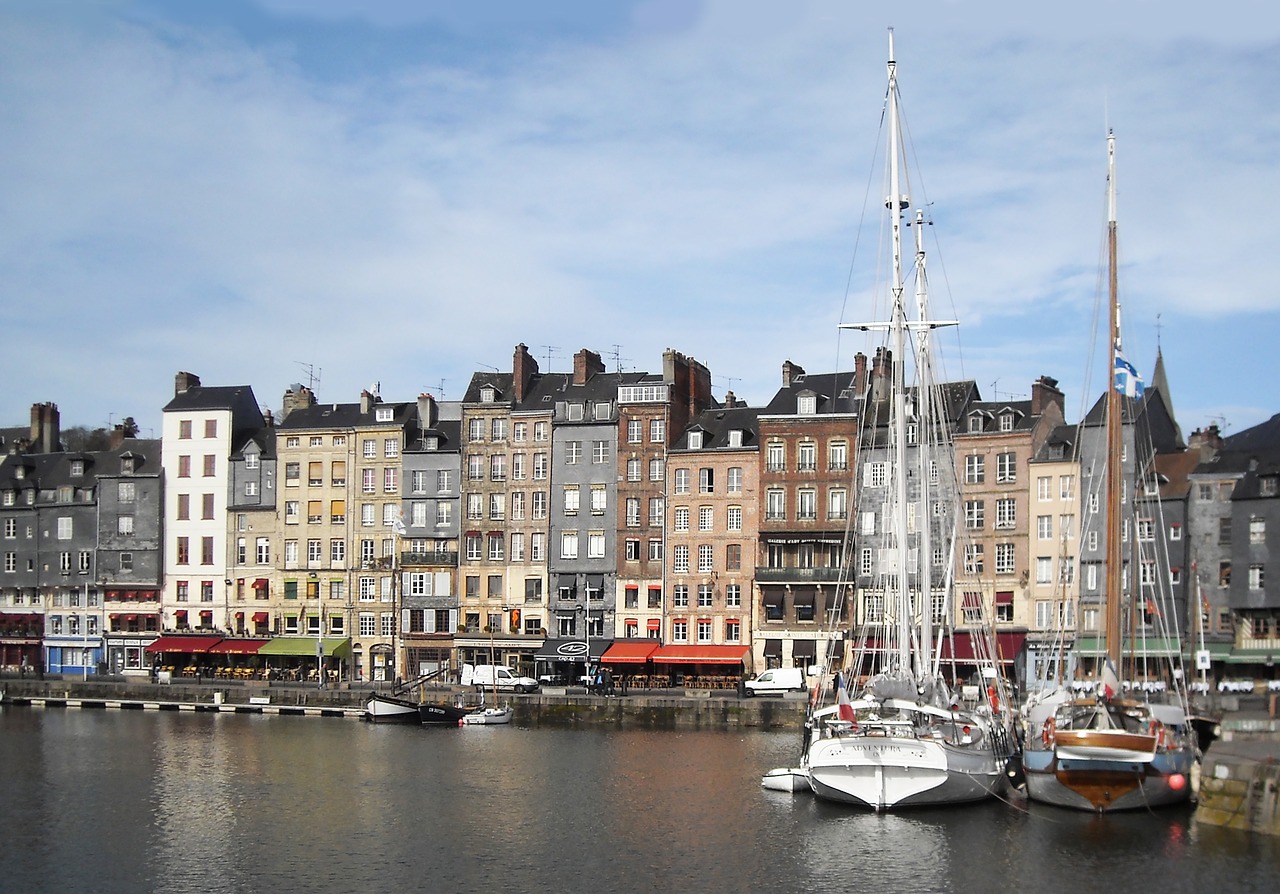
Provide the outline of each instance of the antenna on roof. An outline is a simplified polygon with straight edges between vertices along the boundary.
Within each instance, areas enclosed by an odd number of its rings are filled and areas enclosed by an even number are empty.
[[[620,356],[621,345],[617,344],[612,345],[613,351],[611,355],[617,372],[622,372],[622,361],[626,360],[629,362],[631,358],[624,358]]]
[[[540,345],[545,350],[547,359],[546,362],[548,367],[542,372],[550,372],[553,357],[557,358],[561,356],[559,352],[560,350],[559,346],[545,345]]]
[[[477,365],[496,373],[499,372],[498,367],[482,363],[477,362]]]
[[[439,395],[439,399],[443,401],[445,396],[445,391],[444,386],[446,379],[442,377],[439,382],[437,388]]]
[[[303,368],[307,375],[307,386],[308,390],[314,392],[316,386],[320,383],[322,370],[321,368],[316,367],[312,364],[295,360],[295,363]]]

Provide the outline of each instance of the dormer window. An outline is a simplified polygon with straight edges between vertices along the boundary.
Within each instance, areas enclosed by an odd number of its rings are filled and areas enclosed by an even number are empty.
[[[1276,496],[1278,491],[1278,482],[1280,479],[1276,476],[1267,476],[1259,479],[1259,490],[1261,496]]]
[[[688,438],[688,448],[695,450],[702,449],[703,445],[703,437],[704,433],[701,431],[690,431]]]
[[[429,451],[437,451],[439,448],[439,438],[436,436],[428,436],[425,440],[425,449]]]
[[[567,405],[567,418],[570,422],[583,420],[584,406],[578,403],[572,403]]]
[[[375,421],[380,422],[391,422],[394,418],[394,408],[390,407],[380,406],[375,409]]]
[[[610,419],[612,406],[609,402],[599,402],[594,405],[594,418],[597,420],[606,420]]]
[[[740,448],[743,444],[743,430],[730,430],[728,433],[728,446],[732,448]]]
[[[1002,414],[999,418],[999,430],[1002,432],[1010,432],[1014,430],[1015,421],[1015,417],[1013,413],[1009,412]]]
[[[81,477],[84,473],[84,460],[77,459],[70,462],[70,475],[73,477]]]
[[[127,454],[121,457],[121,470],[123,474],[133,474],[136,467],[136,459],[133,455]]]
[[[17,465],[14,471],[14,475],[16,479],[24,479],[26,471],[22,465]]]
[[[497,394],[496,388],[491,385],[486,385],[481,388],[480,395],[481,402],[486,403],[492,403],[496,402]]]
[[[816,395],[812,393],[798,395],[797,402],[797,413],[800,415],[814,415],[816,412]]]
[[[976,413],[968,416],[968,425],[967,429],[968,433],[980,433],[983,429],[983,420],[981,414]]]

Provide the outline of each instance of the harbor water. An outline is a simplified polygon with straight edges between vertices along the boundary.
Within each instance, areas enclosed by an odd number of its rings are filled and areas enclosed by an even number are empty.
[[[389,892],[854,891],[974,892],[1071,887],[1171,892],[1274,891],[1280,874],[1280,839],[1196,825],[1188,808],[1101,817],[1000,800],[968,807],[877,815],[759,787],[764,770],[794,761],[797,733],[375,726],[351,720],[259,715],[58,709],[8,706],[0,710],[0,829],[0,888],[7,891],[144,892]]]

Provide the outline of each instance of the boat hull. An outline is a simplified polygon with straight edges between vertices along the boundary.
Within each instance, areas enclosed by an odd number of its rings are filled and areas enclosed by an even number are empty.
[[[473,711],[464,715],[459,722],[462,725],[501,725],[510,724],[512,717],[512,710],[509,706],[504,708],[487,708]]]
[[[472,707],[423,702],[417,706],[420,723],[434,725],[446,725],[457,726],[461,719],[474,709]]]
[[[366,701],[365,716],[367,720],[377,723],[420,723],[419,705],[415,702],[388,696],[375,694]]]
[[[1095,750],[1083,756],[1069,748],[1024,751],[1022,759],[1028,795],[1032,800],[1057,806],[1100,813],[1151,808],[1187,802],[1191,794],[1191,776],[1196,758],[1190,747],[1158,752],[1140,760],[1127,759],[1134,755],[1121,749],[1110,755]]]
[[[993,753],[988,749],[965,750],[939,741],[902,737],[881,737],[866,735],[848,735],[817,740],[810,747],[808,766],[811,789],[821,798],[880,810],[971,802],[993,796],[1004,777]]]
[[[768,790],[788,792],[811,792],[810,774],[807,768],[799,767],[792,768],[778,768],[768,771],[762,778],[761,783],[762,787]]]

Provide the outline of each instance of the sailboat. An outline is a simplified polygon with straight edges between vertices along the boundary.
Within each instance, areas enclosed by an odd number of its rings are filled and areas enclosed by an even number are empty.
[[[956,323],[930,318],[923,243],[924,213],[915,212],[915,309],[909,320],[902,245],[909,199],[905,193],[897,76],[892,29],[889,34],[888,89],[888,209],[893,259],[890,320],[884,323],[844,324],[843,328],[886,332],[888,345],[877,351],[877,366],[888,374],[888,392],[868,393],[861,402],[859,451],[886,458],[883,475],[859,485],[857,505],[877,510],[880,563],[869,593],[883,608],[854,630],[859,646],[847,669],[834,677],[835,704],[811,710],[800,765],[770,772],[761,782],[766,788],[793,789],[804,781],[819,798],[880,810],[975,801],[992,796],[1003,784],[1010,718],[1007,698],[960,698],[942,674],[943,618],[953,609],[951,572],[935,580],[934,555],[953,557],[959,503],[953,475],[937,472],[955,466],[950,446],[951,420],[933,380],[930,332]],[[984,680],[995,694],[1001,685],[990,648]],[[832,667],[843,637],[833,636],[826,667]],[[907,388],[907,365],[913,366],[917,384]]]
[[[495,672],[490,680],[494,704],[487,706],[483,704],[484,694],[481,690],[481,705],[465,714],[459,721],[459,726],[482,725],[503,725],[511,723],[513,710],[509,702],[504,705],[498,704],[497,674]],[[493,624],[489,624],[490,650],[490,668],[496,667]]]
[[[1105,559],[1104,619],[1105,651],[1092,692],[1084,696],[1060,684],[1032,693],[1023,709],[1025,739],[1022,757],[1028,796],[1037,801],[1100,813],[1186,802],[1190,796],[1191,776],[1199,757],[1196,736],[1191,723],[1185,675],[1179,664],[1180,649],[1175,651],[1163,673],[1155,674],[1146,666],[1148,680],[1138,680],[1137,661],[1126,661],[1126,651],[1135,647],[1137,613],[1155,605],[1142,596],[1138,570],[1140,561],[1158,561],[1162,558],[1135,556],[1128,575],[1125,569],[1125,522],[1121,512],[1126,483],[1123,474],[1123,411],[1136,409],[1135,389],[1126,387],[1131,371],[1121,349],[1118,277],[1114,134],[1108,133],[1108,197],[1109,315],[1108,387],[1105,399],[1105,475],[1103,488]],[[1151,581],[1168,580],[1168,567],[1151,574]],[[1125,636],[1126,609],[1131,636]]]

